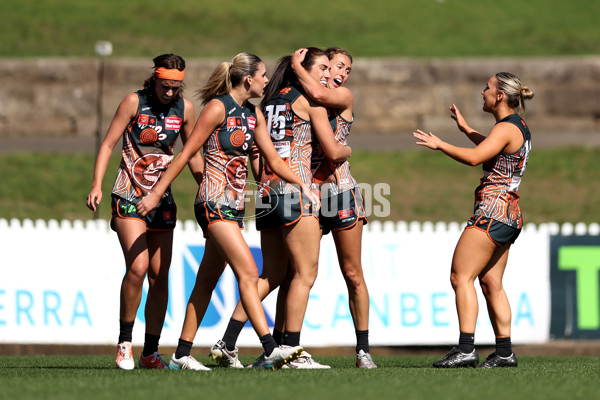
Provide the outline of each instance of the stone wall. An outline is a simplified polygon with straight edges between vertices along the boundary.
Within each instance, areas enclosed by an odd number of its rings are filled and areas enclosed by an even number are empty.
[[[455,102],[473,127],[491,126],[490,116],[481,112],[482,100],[480,93],[490,75],[499,71],[513,72],[535,91],[535,98],[529,102],[526,116],[529,125],[537,132],[600,133],[600,57],[579,57],[575,58],[421,59],[356,59],[348,86],[354,91],[356,99],[353,135],[376,134],[393,134],[412,131],[417,128],[442,133],[455,131],[455,125],[449,117],[448,106]],[[97,99],[100,64],[99,59],[46,58],[42,59],[0,59],[0,137],[32,136],[93,136],[97,129]],[[107,58],[105,64],[102,107],[103,111],[101,135],[103,136],[118,104],[127,93],[139,89],[151,72],[151,60]],[[193,92],[205,82],[220,60],[187,60],[185,96],[195,102],[199,112],[200,106]],[[273,71],[273,60],[266,63],[269,71]]]

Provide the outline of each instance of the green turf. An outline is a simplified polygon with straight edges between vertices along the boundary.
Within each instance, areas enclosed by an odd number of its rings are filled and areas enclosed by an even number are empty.
[[[352,172],[357,181],[374,186],[379,183],[389,185],[390,193],[385,198],[390,202],[389,214],[370,215],[370,220],[464,222],[472,211],[474,190],[482,174],[481,167],[467,167],[438,152],[419,149],[395,153],[354,151],[351,161]],[[75,220],[86,220],[94,217],[84,204],[90,189],[95,156],[89,154],[73,154],[63,155],[42,153],[34,154],[0,155],[0,218]],[[600,171],[597,165],[600,155],[600,149],[572,148],[571,149],[533,150],[519,193],[526,223],[563,222],[597,222],[600,211],[600,185],[590,183],[600,182]],[[178,218],[182,220],[195,219],[192,206],[198,187],[186,168],[172,185],[178,206]],[[118,149],[115,154],[107,171],[103,187],[104,198],[97,217],[104,219],[110,218],[110,193],[115,178],[119,160]]]
[[[0,399],[90,399],[183,399],[187,398],[210,399],[381,399],[511,399],[545,400],[562,399],[598,399],[600,395],[599,375],[600,357],[519,357],[519,368],[486,370],[473,369],[445,370],[432,369],[429,365],[437,358],[430,356],[388,356],[375,358],[379,365],[378,370],[359,370],[353,366],[353,358],[349,356],[322,356],[318,360],[332,366],[331,370],[294,371],[238,370],[216,368],[209,372],[140,370],[124,371],[115,369],[112,356],[80,356],[0,357]],[[242,357],[242,361],[248,363],[250,359]]]
[[[318,0],[263,0],[259,2],[237,0],[219,1],[182,0],[167,3],[159,0],[43,0],[3,0],[0,49],[0,57],[68,56],[83,57],[94,56],[94,43],[98,40],[111,40],[117,57],[152,57],[163,52],[174,52],[186,57],[230,57],[241,51],[253,52],[264,57],[279,57],[299,47],[339,45],[346,48],[357,57],[381,57],[542,56],[598,54],[600,2],[594,0],[494,1],[468,0],[439,0],[405,1],[389,0],[329,2]]]

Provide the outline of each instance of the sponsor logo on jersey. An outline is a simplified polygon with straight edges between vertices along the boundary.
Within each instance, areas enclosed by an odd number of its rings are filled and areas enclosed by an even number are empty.
[[[173,215],[171,211],[164,211],[163,214],[163,220],[168,221],[174,220],[173,219]]]
[[[136,211],[136,206],[132,204],[128,204],[124,205],[120,205],[120,209],[121,208],[123,213],[126,214],[135,213]]]
[[[138,127],[141,129],[143,129],[147,127],[150,123],[151,119],[149,115],[141,114],[138,116],[137,123]]]
[[[165,118],[165,129],[174,130],[180,130],[182,125],[182,119],[175,116],[172,116]]]
[[[282,94],[286,94],[290,92],[291,90],[291,88],[287,87],[282,89],[281,89],[279,93]]]
[[[355,214],[354,209],[344,209],[346,210],[342,210],[338,211],[338,216],[340,219],[353,217]]]
[[[256,118],[253,116],[251,116],[247,118],[248,125],[249,129],[254,130],[256,125]]]
[[[241,126],[242,125],[242,121],[241,118],[237,117],[228,117],[227,120],[227,126],[228,128]]]
[[[290,152],[290,144],[289,140],[284,142],[275,142],[273,143],[278,153],[281,158],[289,158],[291,153]]]

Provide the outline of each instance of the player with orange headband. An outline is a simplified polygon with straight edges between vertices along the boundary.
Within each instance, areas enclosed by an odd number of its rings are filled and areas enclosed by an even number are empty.
[[[155,68],[154,76],[160,79],[167,80],[184,81],[185,70],[172,69],[163,67]]]
[[[278,368],[298,357],[304,349],[300,346],[279,347],[270,332],[259,294],[258,284],[259,278],[256,264],[241,231],[245,214],[246,182],[248,174],[248,157],[251,153],[254,145],[274,175],[291,183],[312,202],[317,201],[310,188],[288,165],[279,155],[267,131],[267,123],[262,112],[251,103],[249,99],[262,97],[268,80],[265,64],[258,56],[248,53],[240,53],[229,62],[223,62],[214,70],[207,82],[197,93],[204,106],[189,140],[150,193],[136,206],[141,215],[153,212],[164,192],[193,156],[203,149],[205,168],[205,174],[199,188],[194,207],[196,218],[206,237],[203,257],[197,273],[195,284],[188,301],[185,318],[177,347],[170,361],[170,368],[181,370],[210,371],[191,355],[193,342],[209,305],[211,297],[220,277],[227,265],[231,267],[238,281],[241,302],[264,350],[264,368]]]
[[[87,206],[95,212],[102,199],[102,183],[110,157],[118,141],[123,138],[122,158],[112,193],[112,213],[111,228],[116,231],[124,254],[126,269],[120,292],[120,331],[117,349],[116,364],[120,369],[132,370],[135,365],[131,343],[134,323],[141,300],[143,283],[147,276],[149,286],[144,315],[146,326],[144,347],[138,365],[143,368],[164,369],[169,368],[158,353],[158,345],[166,313],[168,298],[168,279],[177,209],[170,188],[163,195],[155,211],[143,217],[136,212],[136,205],[151,190],[172,161],[174,146],[178,137],[185,143],[191,134],[195,118],[194,104],[182,97],[183,82],[185,73],[185,61],[179,56],[172,54],[164,54],[154,58],[154,72],[144,83],[144,88],[125,97],[118,107],[97,155],[92,186],[86,202]],[[196,180],[201,181],[203,170],[202,158],[198,155],[190,159],[189,166]]]

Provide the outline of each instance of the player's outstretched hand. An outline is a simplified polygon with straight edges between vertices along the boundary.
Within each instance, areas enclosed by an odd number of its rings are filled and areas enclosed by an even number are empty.
[[[418,140],[416,143],[418,145],[422,145],[434,150],[439,150],[442,140],[430,132],[430,134],[420,130],[415,131],[417,132],[413,132],[413,136]]]
[[[452,113],[451,117],[457,124],[458,128],[461,132],[466,133],[469,131],[469,127],[457,106],[453,103],[449,108]]]

